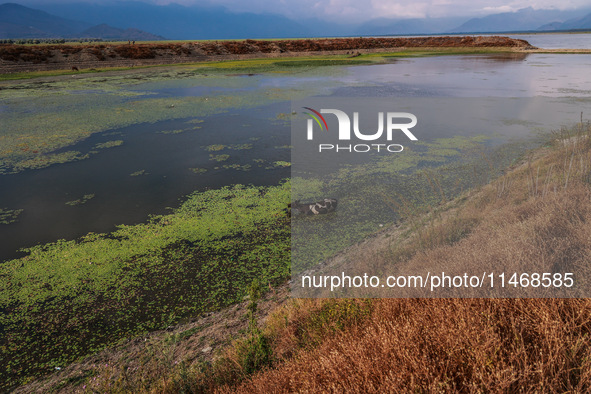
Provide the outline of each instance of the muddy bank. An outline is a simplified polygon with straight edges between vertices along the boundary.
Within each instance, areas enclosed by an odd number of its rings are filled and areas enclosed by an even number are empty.
[[[378,52],[406,48],[492,48],[535,49],[527,41],[498,36],[477,37],[467,36],[448,37],[376,38],[301,39],[297,40],[261,40],[158,43],[71,45],[20,45],[6,44],[0,45],[0,73],[69,69],[113,67],[125,67],[224,60],[232,60],[259,57],[283,57],[319,54],[347,54],[354,56],[360,53]]]

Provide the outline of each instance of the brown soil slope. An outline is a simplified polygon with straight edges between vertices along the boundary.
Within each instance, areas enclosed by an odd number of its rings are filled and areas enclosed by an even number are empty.
[[[345,54],[355,52],[377,52],[405,48],[490,48],[535,49],[527,41],[498,36],[482,37],[459,36],[455,37],[373,38],[304,39],[298,40],[278,40],[274,41],[260,40],[178,43],[102,44],[82,45],[22,45],[4,44],[0,45],[0,73],[78,68],[89,68],[184,63],[204,61],[264,57],[300,56],[310,54]]]

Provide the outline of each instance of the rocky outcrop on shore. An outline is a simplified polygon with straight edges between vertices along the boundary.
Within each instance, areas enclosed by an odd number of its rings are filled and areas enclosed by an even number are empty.
[[[0,73],[20,72],[29,71],[110,67],[124,67],[157,64],[169,64],[244,58],[296,56],[311,54],[336,54],[381,52],[395,49],[412,48],[492,48],[535,49],[527,41],[498,36],[444,36],[438,37],[385,38],[345,38],[323,39],[221,41],[165,43],[132,43],[110,44],[100,43],[88,45],[24,45],[4,44],[0,45]]]

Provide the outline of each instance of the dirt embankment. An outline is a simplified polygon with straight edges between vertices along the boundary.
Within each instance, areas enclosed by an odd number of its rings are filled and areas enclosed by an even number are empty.
[[[168,64],[265,57],[299,56],[313,54],[348,54],[378,52],[406,48],[492,48],[535,49],[527,41],[497,36],[478,37],[466,36],[447,37],[377,38],[302,39],[298,40],[258,40],[175,43],[99,44],[85,45],[37,45],[33,46],[6,44],[0,45],[0,73],[68,69],[75,68],[124,67],[146,65]]]

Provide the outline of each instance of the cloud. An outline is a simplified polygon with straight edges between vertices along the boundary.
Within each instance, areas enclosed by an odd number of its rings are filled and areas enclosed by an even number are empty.
[[[564,9],[590,8],[589,0],[524,0],[389,0],[251,0],[247,1],[241,0],[136,0],[153,4],[164,5],[175,3],[187,6],[208,4],[226,7],[230,11],[238,12],[271,13],[281,14],[293,19],[319,18],[336,22],[359,23],[375,18],[408,18],[466,16],[481,16],[493,13],[516,11],[522,8],[531,7],[535,9]],[[24,3],[58,3],[86,1],[96,3],[117,1],[115,0],[20,0]]]
[[[346,0],[253,0],[246,2],[242,0],[209,0],[211,3],[226,6],[229,10],[257,12],[270,12],[282,14],[297,19],[315,17],[326,18],[335,21],[357,22],[379,17],[396,18],[408,18],[462,16],[476,15],[480,16],[493,13],[517,11],[522,8],[531,7],[535,9],[576,9],[590,6],[589,0],[563,0],[559,2],[555,0],[420,0],[416,1],[408,0],[372,0],[368,1]],[[189,5],[193,0],[184,0]]]
[[[517,9],[508,5],[502,5],[504,6],[490,7],[485,7],[483,8],[483,12],[488,13],[500,13],[511,12],[515,12]]]

